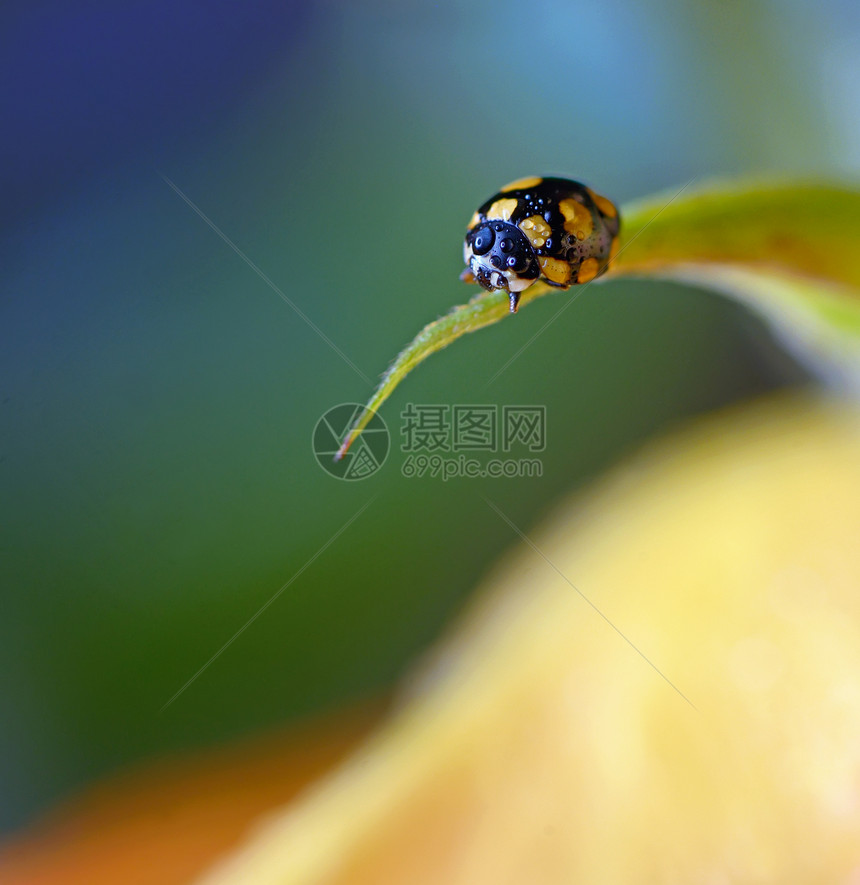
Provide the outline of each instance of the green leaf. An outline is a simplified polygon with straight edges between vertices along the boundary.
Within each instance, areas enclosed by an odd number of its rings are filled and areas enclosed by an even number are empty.
[[[690,191],[686,187],[623,208],[620,248],[610,271],[594,283],[626,276],[672,279],[715,289],[735,298],[768,320],[789,348],[816,364],[824,373],[860,388],[860,191],[838,186],[803,183],[757,184],[720,183]],[[346,436],[337,457],[342,457],[370,419],[406,375],[422,361],[461,336],[510,317],[506,293],[479,294],[467,304],[455,307],[449,313],[426,326],[392,363],[358,421]],[[538,282],[521,294],[520,309],[555,289]]]

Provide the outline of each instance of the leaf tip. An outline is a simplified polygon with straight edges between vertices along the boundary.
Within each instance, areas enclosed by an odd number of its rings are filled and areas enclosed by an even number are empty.
[[[345,455],[357,436],[357,433],[355,429],[351,429],[344,439],[339,448],[333,457],[334,462],[339,462]]]

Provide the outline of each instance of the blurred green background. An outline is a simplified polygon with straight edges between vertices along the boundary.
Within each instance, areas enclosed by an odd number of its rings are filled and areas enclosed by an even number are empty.
[[[337,482],[315,464],[309,441],[318,417],[336,403],[365,400],[371,389],[164,182],[166,175],[373,380],[422,325],[473,293],[460,282],[462,232],[474,208],[511,178],[554,173],[582,179],[618,203],[720,174],[855,175],[860,167],[860,13],[852,3],[535,2],[391,2],[199,4],[11,3],[0,21],[3,126],[0,279],[0,561],[2,588],[0,631],[0,826],[12,828],[84,783],[146,757],[233,739],[385,688],[436,637],[496,555],[518,540],[481,498],[485,494],[526,530],[555,502],[669,423],[772,387],[805,380],[757,322],[717,296],[676,286],[627,282],[593,286],[492,384],[489,379],[570,295],[555,296],[433,358],[401,387],[383,410],[395,447],[384,469],[363,483]],[[406,479],[400,476],[399,415],[407,403],[546,404],[549,429],[541,479]],[[161,707],[373,496],[379,496],[174,703]]]

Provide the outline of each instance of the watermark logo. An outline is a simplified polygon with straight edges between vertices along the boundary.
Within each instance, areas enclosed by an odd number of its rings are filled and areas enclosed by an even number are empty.
[[[408,403],[400,415],[400,450],[403,456],[400,472],[404,478],[440,478],[444,481],[457,478],[539,478],[543,476],[543,461],[536,456],[546,449],[546,407],[541,405],[457,404],[420,404]],[[317,422],[313,435],[313,452],[320,466],[331,475],[344,480],[364,479],[374,474],[382,467],[391,446],[389,431],[381,417],[374,413],[363,432],[339,462],[334,457],[347,433],[364,410],[362,405],[347,403],[330,408]]]
[[[380,469],[385,461],[390,448],[390,436],[386,423],[375,412],[362,433],[341,460],[335,462],[334,457],[348,431],[364,410],[364,406],[353,403],[344,403],[330,409],[320,417],[314,429],[312,440],[313,453],[320,466],[331,475],[342,480],[358,480],[370,477]]]

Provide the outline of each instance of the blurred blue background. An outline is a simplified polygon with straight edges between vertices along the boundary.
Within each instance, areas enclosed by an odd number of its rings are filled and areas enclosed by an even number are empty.
[[[496,555],[517,540],[480,497],[487,494],[519,525],[528,529],[553,503],[670,422],[802,377],[756,322],[717,296],[676,286],[627,282],[593,286],[489,387],[490,376],[557,311],[563,292],[433,358],[402,386],[384,410],[396,447],[384,470],[362,483],[339,483],[315,464],[309,442],[317,417],[337,402],[365,400],[371,389],[164,181],[166,175],[373,381],[421,325],[473,294],[459,282],[462,231],[474,208],[509,179],[548,172],[579,178],[619,202],[715,175],[766,173],[856,177],[860,164],[860,11],[855,3],[686,3],[444,2],[49,3],[7,2],[0,13],[0,577],[0,827],[13,828],[82,784],[138,760],[245,735],[385,688],[437,634]],[[541,479],[406,480],[399,475],[398,414],[409,403],[545,403],[549,433]],[[202,665],[375,494],[375,500],[173,704],[158,711]]]

